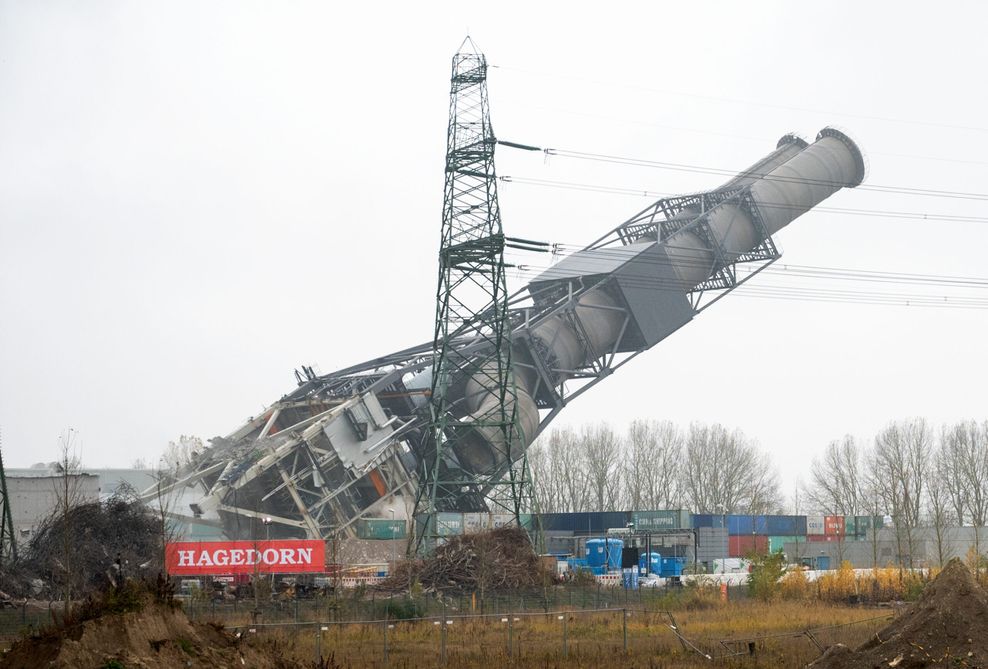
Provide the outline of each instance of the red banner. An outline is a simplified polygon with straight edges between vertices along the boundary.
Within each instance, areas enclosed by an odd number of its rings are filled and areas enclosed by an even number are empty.
[[[273,540],[269,541],[185,542],[168,543],[166,549],[166,568],[170,575],[223,575],[265,573],[316,573],[325,571],[325,543],[320,540]]]

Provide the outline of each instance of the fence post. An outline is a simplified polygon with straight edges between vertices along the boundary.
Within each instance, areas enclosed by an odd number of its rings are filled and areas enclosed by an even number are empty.
[[[627,609],[622,609],[623,635],[623,649],[626,654],[628,649],[627,628]]]
[[[513,655],[512,628],[512,620],[513,614],[509,612],[507,620],[508,622],[507,634],[508,652],[508,656],[510,659]]]
[[[441,662],[445,666],[447,657],[446,646],[447,615],[446,608],[446,603],[445,598],[442,601],[442,618],[440,628],[441,654],[440,652]]]
[[[568,657],[567,634],[567,616],[565,612],[559,616],[562,620],[562,649],[564,657]]]
[[[322,658],[321,651],[321,641],[323,626],[317,622],[316,629],[315,661],[315,666],[320,666]]]
[[[383,625],[384,649],[384,661],[386,667],[389,662],[389,655],[388,632],[389,622],[387,614],[385,615],[385,619]]]

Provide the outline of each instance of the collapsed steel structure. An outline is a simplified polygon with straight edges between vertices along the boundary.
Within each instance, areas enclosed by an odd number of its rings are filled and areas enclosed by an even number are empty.
[[[812,144],[790,134],[783,137],[773,152],[716,190],[658,200],[588,246],[562,259],[510,298],[509,309],[516,416],[522,447],[511,451],[516,459],[570,401],[652,346],[781,256],[771,236],[840,189],[860,185],[866,171],[863,156],[853,140],[834,128],[824,128]],[[395,495],[412,500],[435,444],[428,431],[433,346],[431,342],[320,376],[307,367],[296,373],[298,387],[224,438],[218,438],[162,488],[146,493],[151,496],[192,486],[198,498],[188,506],[192,517],[217,520],[231,538],[250,538],[251,518],[269,518],[271,538],[353,536],[357,519],[386,516],[385,509],[396,504]],[[507,474],[515,464],[493,440],[479,429],[472,439],[461,439],[443,457],[466,484],[443,502],[449,512],[484,509],[490,481]],[[450,411],[461,419],[490,403],[483,370],[449,381]],[[462,357],[485,359],[488,340],[474,336],[450,342]]]

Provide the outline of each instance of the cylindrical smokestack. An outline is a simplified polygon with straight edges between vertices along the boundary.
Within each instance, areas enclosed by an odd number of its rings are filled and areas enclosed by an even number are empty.
[[[748,187],[767,234],[771,235],[843,187],[856,187],[864,178],[864,161],[858,146],[844,134],[832,128],[824,128],[812,145],[793,135],[784,135],[775,151],[723,185],[719,190]],[[555,315],[545,320],[529,334],[556,373],[555,383],[562,382],[569,376],[567,372],[584,366],[613,348],[621,332],[624,316],[612,297],[599,288],[581,295],[570,317]],[[709,232],[730,261],[755,249],[765,239],[747,209],[737,203],[725,202],[708,211],[706,221]],[[680,282],[680,288],[685,292],[709,278],[716,268],[715,253],[708,241],[690,229],[682,229],[661,243]],[[460,439],[457,455],[464,469],[479,474],[493,471],[506,464],[506,450],[499,432],[483,428],[474,428],[472,438]],[[518,373],[515,377],[520,444],[512,451],[512,458],[519,458],[534,436],[539,418],[529,376]],[[486,374],[481,370],[466,385],[470,422],[483,423],[484,417],[499,409]]]
[[[844,133],[829,127],[822,130],[814,143],[761,179],[752,184],[751,191],[769,235],[773,234],[799,216],[818,204],[841,188],[857,186],[863,181],[865,169],[863,157],[857,145]]]

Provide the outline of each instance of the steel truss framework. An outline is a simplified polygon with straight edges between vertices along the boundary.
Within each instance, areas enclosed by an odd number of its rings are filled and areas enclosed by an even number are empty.
[[[453,59],[452,69],[443,212],[433,348],[428,430],[419,444],[419,485],[415,503],[416,547],[419,551],[434,547],[441,534],[437,513],[451,511],[488,510],[484,496],[490,505],[512,514],[517,522],[531,495],[524,455],[519,466],[481,476],[463,470],[457,456],[478,440],[499,450],[503,459],[512,464],[519,460],[513,449],[525,450],[518,433],[516,390],[512,375],[511,350],[504,257],[505,240],[500,217],[494,161],[496,142],[490,120],[486,81],[487,63],[468,38]],[[458,340],[475,340],[477,348],[457,346]],[[472,387],[474,391],[465,393],[460,387]]]
[[[12,516],[2,455],[2,445],[0,445],[0,566],[6,560],[16,560],[17,556],[16,545],[16,537],[12,520]]]
[[[714,191],[658,200],[554,267],[561,268],[573,257],[590,265],[604,258],[600,271],[550,271],[511,296],[504,296],[501,231],[483,211],[497,213],[492,159],[494,140],[488,126],[472,125],[458,135],[451,123],[447,202],[442,263],[446,271],[440,284],[435,340],[321,376],[306,368],[296,374],[299,387],[201,454],[162,490],[196,487],[200,493],[191,510],[205,517],[215,511],[227,534],[244,538],[241,526],[262,515],[272,518],[272,536],[352,537],[356,521],[363,516],[381,517],[397,495],[418,501],[428,512],[485,510],[493,499],[518,513],[527,509],[517,490],[528,482],[524,450],[568,404],[712,304],[776,260],[780,255],[765,221],[774,216],[772,231],[780,228],[840,187],[860,184],[860,153],[850,140],[827,129],[818,136],[819,147],[788,141],[754,168]],[[804,150],[817,153],[803,161],[793,159],[802,170],[833,169],[822,175],[834,188],[820,191],[821,174],[809,172],[811,188],[793,189],[792,212],[780,223],[778,208],[763,211],[766,195],[752,195],[767,172]],[[491,470],[466,472],[458,450],[483,430],[485,441],[508,450]],[[504,432],[518,425],[514,415],[524,394],[536,408],[536,422],[517,449]],[[744,219],[753,240],[731,254],[722,242],[734,221]],[[465,62],[460,83],[454,62],[453,96],[480,83],[483,72]],[[686,235],[705,248],[691,259],[668,253]],[[670,310],[680,310],[646,338],[642,317]],[[486,98],[464,108],[480,120],[486,118]],[[630,259],[645,255],[644,270],[627,271]],[[609,323],[606,340],[593,323],[595,314]],[[491,414],[477,406],[493,396],[499,409]],[[579,348],[580,356],[559,356],[564,347]],[[738,213],[736,219],[723,216],[726,207]],[[667,302],[665,296],[677,292],[679,303]],[[525,377],[524,392],[515,380]]]
[[[226,501],[216,507],[228,534],[243,537],[250,518],[270,517],[276,529],[273,536],[329,537],[352,534],[354,524],[362,515],[375,513],[374,505],[362,503],[358,490],[367,487],[367,477],[376,467],[384,480],[382,498],[397,493],[420,498],[429,462],[434,468],[437,457],[423,457],[435,443],[428,412],[411,400],[431,396],[431,389],[409,389],[404,382],[433,368],[434,343],[425,343],[324,375],[316,375],[308,368],[296,374],[300,386],[226,438],[214,441],[207,457],[156,494],[194,484]],[[575,314],[581,296],[596,289],[611,290],[613,276],[580,278],[554,285],[526,287],[509,296],[507,314],[513,350],[529,352],[510,361],[515,369],[529,369],[537,380],[532,394],[542,414],[534,440],[568,404],[646,350],[620,351],[617,344],[576,370],[554,367],[540,342],[530,335],[547,319],[562,315],[580,332],[583,328]],[[684,226],[680,214],[685,208],[699,205],[705,212],[716,202],[737,201],[748,207],[751,199],[747,188],[658,200],[586,247],[582,251],[619,249],[651,234],[662,240],[686,226],[703,227],[704,216],[692,217]],[[321,444],[318,428],[332,422],[362,397],[375,396],[386,408],[394,429],[377,448],[381,451],[359,468],[340,468],[338,452]],[[482,508],[505,480],[518,488],[530,481],[524,457],[480,479],[446,469],[431,482],[439,492],[435,510],[469,510]],[[691,305],[699,313],[780,256],[770,237],[764,237],[758,248],[734,259],[721,252],[708,280],[688,292]],[[492,320],[492,306],[446,338],[447,357],[459,361],[463,369],[476,370],[479,362],[492,359],[498,342],[488,331],[477,337],[480,324]],[[622,314],[622,331],[628,327],[632,316],[624,307],[601,307]],[[737,267],[746,262],[757,268],[740,280]],[[276,513],[279,501],[292,512]],[[522,497],[519,512],[530,511]],[[416,458],[403,457],[410,450]]]

